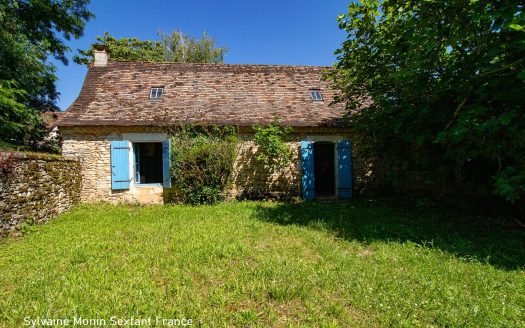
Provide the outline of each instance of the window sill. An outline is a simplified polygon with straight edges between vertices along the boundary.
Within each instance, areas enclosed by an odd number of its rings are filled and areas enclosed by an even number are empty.
[[[136,183],[132,186],[140,188],[141,187],[163,187],[163,184],[161,183]]]

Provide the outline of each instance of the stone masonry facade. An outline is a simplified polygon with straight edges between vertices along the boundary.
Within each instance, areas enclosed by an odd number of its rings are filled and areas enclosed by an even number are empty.
[[[63,156],[67,158],[74,158],[80,161],[82,176],[81,200],[85,202],[138,203],[162,204],[164,200],[162,187],[153,190],[143,187],[120,191],[111,190],[111,171],[110,148],[111,140],[122,140],[122,133],[165,133],[166,131],[158,128],[146,127],[95,127],[89,128],[62,129],[63,143]],[[272,172],[256,159],[257,155],[257,147],[253,141],[253,133],[246,131],[240,131],[240,140],[237,158],[234,164],[231,184],[226,193],[229,198],[289,198],[301,195],[301,178],[300,141],[306,138],[312,138],[316,140],[336,140],[340,138],[350,138],[338,130],[323,130],[314,128],[309,130],[303,129],[297,129],[286,142],[290,145],[292,152],[292,161],[288,168],[278,172]],[[357,158],[353,158],[353,170],[354,180],[357,188],[361,189],[366,179],[366,174],[363,163]]]
[[[299,142],[295,141],[289,141],[286,143],[290,146],[292,153],[290,166],[280,171],[274,172],[270,171],[264,164],[257,160],[258,146],[252,141],[252,135],[243,135],[238,148],[237,158],[234,164],[232,178],[232,183],[227,193],[230,198],[252,199],[267,198],[287,198],[300,196],[301,190],[300,146]]]
[[[0,152],[0,161],[1,165],[0,172],[0,236],[15,236],[20,235],[24,225],[43,224],[57,215],[66,211],[74,204],[80,200],[81,177],[80,164],[77,160],[65,159],[58,156],[43,154],[33,154],[6,152]]]
[[[106,129],[97,129],[95,128],[72,134],[63,133],[62,155],[65,157],[79,160],[82,174],[82,185],[80,193],[82,202],[136,203],[163,204],[163,195],[162,188],[144,187],[127,190],[111,190],[111,163],[110,146],[112,140],[122,140],[122,130],[113,131]]]

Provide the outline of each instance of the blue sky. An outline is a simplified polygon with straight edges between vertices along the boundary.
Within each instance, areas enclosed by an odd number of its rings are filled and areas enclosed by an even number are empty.
[[[332,65],[335,61],[334,52],[345,38],[345,34],[338,29],[336,18],[340,13],[346,13],[349,0],[316,1],[312,0],[295,1],[287,0],[236,0],[209,1],[155,0],[142,1],[128,0],[93,0],[89,7],[97,17],[87,24],[84,36],[80,39],[67,42],[73,51],[68,55],[71,59],[78,49],[85,49],[106,31],[116,37],[137,37],[141,39],[155,39],[157,31],[161,30],[167,32],[177,29],[199,37],[205,30],[218,41],[218,45],[228,47],[229,51],[225,57],[225,63],[234,64],[279,64],[302,65]],[[71,62],[66,66],[54,61],[57,66],[58,83],[57,88],[61,95],[58,105],[62,110],[66,109],[78,95],[88,68]]]

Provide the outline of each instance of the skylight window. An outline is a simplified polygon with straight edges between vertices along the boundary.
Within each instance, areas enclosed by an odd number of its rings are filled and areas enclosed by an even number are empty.
[[[150,91],[150,99],[160,99],[163,97],[164,89],[163,87],[152,87]]]
[[[311,99],[314,101],[323,101],[323,98],[321,93],[320,90],[311,90]]]

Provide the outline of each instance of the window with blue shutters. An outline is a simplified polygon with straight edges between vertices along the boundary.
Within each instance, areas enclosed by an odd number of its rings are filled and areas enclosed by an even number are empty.
[[[341,140],[337,145],[338,167],[338,175],[339,179],[338,194],[339,198],[343,199],[347,199],[352,197],[352,172],[351,149],[351,141],[345,140]]]
[[[113,190],[118,190],[129,189],[130,185],[129,155],[130,149],[130,143],[127,141],[111,141],[111,181]]]
[[[301,154],[302,176],[302,191],[303,199],[307,200],[311,200],[315,199],[314,159],[313,142],[311,141],[301,141]]]

